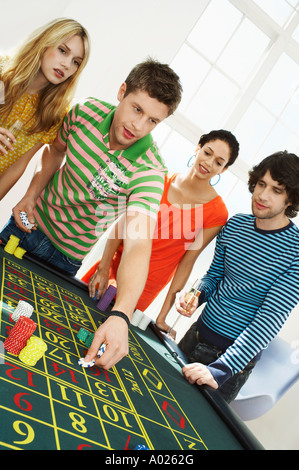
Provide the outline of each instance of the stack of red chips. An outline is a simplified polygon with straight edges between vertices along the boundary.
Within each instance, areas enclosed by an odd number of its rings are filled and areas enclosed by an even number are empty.
[[[22,349],[25,347],[28,340],[35,330],[37,325],[33,320],[25,316],[21,316],[12,329],[9,334],[9,335],[4,342],[4,348],[10,353],[18,356]]]

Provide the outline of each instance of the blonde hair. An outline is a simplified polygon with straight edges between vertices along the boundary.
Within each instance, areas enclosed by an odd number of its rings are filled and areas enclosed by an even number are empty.
[[[56,47],[63,42],[76,35],[82,38],[84,46],[84,55],[83,60],[76,72],[60,85],[54,85],[50,83],[39,93],[39,99],[37,108],[34,117],[34,121],[30,130],[31,134],[47,130],[51,127],[59,122],[64,115],[66,109],[71,103],[79,77],[88,60],[90,52],[90,42],[88,33],[83,26],[74,20],[65,18],[60,18],[49,23],[33,32],[26,42],[19,49],[9,62],[8,66],[3,72],[2,79],[5,89],[5,104],[0,107],[0,116],[7,117],[15,104],[27,90],[40,69],[42,56],[49,47]]]

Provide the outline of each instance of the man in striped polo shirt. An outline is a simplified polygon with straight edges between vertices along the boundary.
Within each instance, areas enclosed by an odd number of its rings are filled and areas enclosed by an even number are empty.
[[[6,242],[12,233],[20,239],[20,246],[72,275],[76,274],[83,259],[106,229],[124,212],[126,216],[124,251],[125,256],[119,270],[118,289],[113,312],[96,333],[87,361],[95,357],[101,343],[107,343],[106,353],[96,362],[107,370],[128,353],[128,325],[134,309],[146,281],[151,248],[151,239],[163,190],[166,168],[150,133],[158,124],[175,111],[180,101],[182,89],[179,78],[168,65],[149,59],[133,68],[118,92],[119,105],[116,107],[108,103],[92,98],[74,106],[67,115],[54,143],[43,151],[41,170],[36,173],[24,197],[13,210],[13,216],[0,235]],[[19,218],[22,211],[26,212],[30,222],[37,224],[33,230],[26,229]]]
[[[261,352],[278,333],[291,312],[299,301],[299,228],[289,219],[296,216],[299,209],[299,159],[296,155],[285,152],[279,152],[266,158],[250,172],[249,189],[252,194],[252,215],[237,214],[230,219],[217,237],[214,259],[206,275],[202,278],[203,286],[200,296],[186,316],[191,316],[200,304],[207,302],[200,316],[178,344],[191,362],[182,370],[189,383],[206,384],[218,390],[228,403],[234,399],[247,379]],[[177,293],[176,306],[179,313],[186,315],[184,299],[186,292]]]

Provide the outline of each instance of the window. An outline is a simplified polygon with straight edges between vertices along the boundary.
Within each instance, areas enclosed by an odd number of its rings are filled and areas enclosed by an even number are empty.
[[[157,131],[156,138],[163,156],[170,171],[186,171],[188,156],[194,151],[201,134],[213,129],[226,128],[235,134],[240,143],[240,156],[233,166],[226,172],[217,187],[220,194],[225,196],[232,215],[243,206],[245,211],[250,209],[248,205],[250,198],[246,189],[248,171],[251,166],[273,152],[286,149],[299,155],[299,47],[299,0],[210,0],[188,36],[172,61],[171,65],[180,76],[184,90],[182,101],[175,115],[170,117]]]
[[[281,26],[284,26],[290,17],[293,12],[293,10],[296,6],[297,2],[295,1],[279,0],[254,0],[255,3],[262,9],[275,21]]]
[[[244,19],[238,29],[235,33],[218,60],[218,64],[221,69],[226,72],[228,76],[235,80],[238,84],[243,85],[251,74],[261,58],[270,42],[270,38],[265,34],[250,21],[248,19]]]

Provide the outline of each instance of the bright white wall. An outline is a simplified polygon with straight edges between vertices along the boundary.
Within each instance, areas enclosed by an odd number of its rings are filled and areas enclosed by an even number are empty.
[[[8,53],[31,33],[36,28],[55,18],[62,17],[72,17],[84,25],[89,32],[92,46],[90,60],[82,75],[76,94],[76,99],[92,96],[117,104],[117,90],[133,66],[142,61],[149,55],[162,62],[170,62],[190,31],[197,19],[204,2],[195,0],[189,0],[183,4],[182,0],[128,0],[124,2],[120,0],[84,0],[52,0],[48,2],[41,2],[37,0],[16,0],[12,2],[0,0],[0,17],[2,18],[0,32],[0,53]],[[29,183],[35,164],[34,160],[25,175],[0,204],[0,227],[6,222],[14,205],[21,197]],[[3,21],[3,17],[1,12],[5,12],[5,17],[10,21]]]
[[[202,7],[202,1],[192,0],[185,2],[178,0],[128,0],[124,2],[120,0],[84,0],[52,0],[48,2],[41,2],[37,0],[16,0],[10,3],[5,0],[0,0],[0,8],[5,10],[5,18],[12,18],[13,28],[10,22],[1,26],[0,37],[0,50],[6,51],[23,39],[34,29],[52,19],[63,16],[74,18],[85,26],[90,33],[92,45],[92,52],[90,60],[78,89],[77,96],[94,96],[115,102],[117,88],[133,66],[150,55],[161,61],[170,62],[197,19]]]
[[[50,2],[41,2],[37,0],[17,0],[11,3],[4,0],[0,0],[0,12],[5,10],[5,17],[13,19],[0,26],[0,53],[8,53],[30,34],[36,28],[55,18],[62,17],[71,17],[80,22],[89,32],[91,39],[91,55],[78,86],[75,99],[92,96],[117,104],[117,90],[133,66],[151,56],[162,62],[169,63],[172,59],[196,21],[204,3],[196,0],[189,0],[183,4],[180,0],[128,0],[124,2],[120,0],[113,0],[109,2],[102,0],[52,0]],[[0,226],[6,223],[11,213],[11,208],[19,201],[27,187],[35,167],[36,157],[31,163],[24,176],[10,192],[0,203]]]

